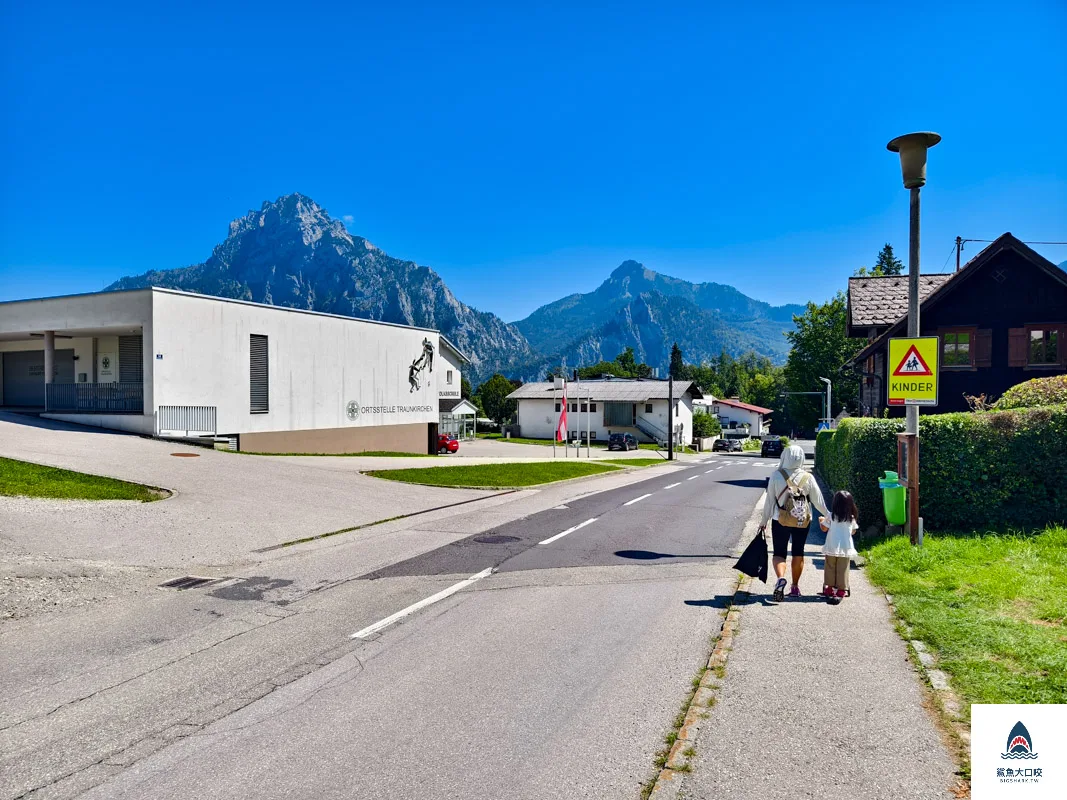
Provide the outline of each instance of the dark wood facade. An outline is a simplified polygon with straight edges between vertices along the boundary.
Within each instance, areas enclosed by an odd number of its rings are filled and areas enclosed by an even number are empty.
[[[940,381],[937,408],[922,409],[924,414],[969,410],[965,395],[997,398],[1012,386],[1032,378],[1067,372],[1067,274],[1008,233],[1003,235],[923,300],[920,309],[921,336],[938,336],[941,341]],[[850,363],[855,371],[869,373],[861,379],[861,402],[866,405],[862,412],[880,417],[886,407],[887,351],[889,338],[906,337],[907,323],[905,316],[883,330]],[[904,416],[904,407],[890,407],[889,416]]]

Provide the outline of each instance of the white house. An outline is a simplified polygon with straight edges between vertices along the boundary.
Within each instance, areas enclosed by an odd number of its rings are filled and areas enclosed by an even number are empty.
[[[729,438],[760,437],[769,432],[769,417],[774,410],[742,402],[737,398],[716,398],[708,397],[698,401],[698,407],[716,416],[723,428],[723,436]]]
[[[580,428],[583,437],[588,429],[591,440],[607,439],[611,433],[631,433],[640,441],[666,442],[668,437],[668,386],[666,381],[651,380],[604,379],[568,383],[566,388],[568,408],[568,428],[570,437],[574,438]],[[549,382],[526,383],[507,397],[517,401],[518,426],[522,437],[549,439],[554,438],[562,406],[561,391]],[[696,385],[687,381],[674,381],[674,423],[679,443],[689,443],[692,438],[693,401],[703,396]]]
[[[43,417],[160,436],[211,435],[230,438],[240,450],[264,452],[358,452],[364,450],[435,452],[441,394],[454,386],[458,397],[460,366],[468,359],[436,331],[156,288],[0,303],[0,406],[43,410]]]

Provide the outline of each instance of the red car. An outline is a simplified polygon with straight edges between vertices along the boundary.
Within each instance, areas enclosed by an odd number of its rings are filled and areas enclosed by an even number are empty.
[[[453,437],[447,434],[438,434],[438,454],[455,453],[459,451],[459,441]]]

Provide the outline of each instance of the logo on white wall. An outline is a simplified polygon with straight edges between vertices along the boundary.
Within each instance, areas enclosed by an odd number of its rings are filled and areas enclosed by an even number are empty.
[[[360,411],[359,403],[355,401],[349,401],[346,407],[346,414],[349,420],[354,421],[358,419]]]
[[[110,360],[109,356],[104,355],[102,358],[101,364],[102,368],[106,370],[110,368]]]

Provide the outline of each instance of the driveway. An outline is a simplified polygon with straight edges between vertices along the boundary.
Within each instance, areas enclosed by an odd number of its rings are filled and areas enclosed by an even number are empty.
[[[147,504],[118,501],[86,502],[0,497],[0,537],[24,551],[57,557],[101,560],[130,565],[167,566],[234,563],[260,547],[490,495],[495,493],[397,484],[363,476],[350,458],[300,459],[252,456],[218,451],[0,412],[0,455],[94,474],[105,475],[172,490],[172,498]],[[430,462],[434,459],[397,459],[406,462]]]

